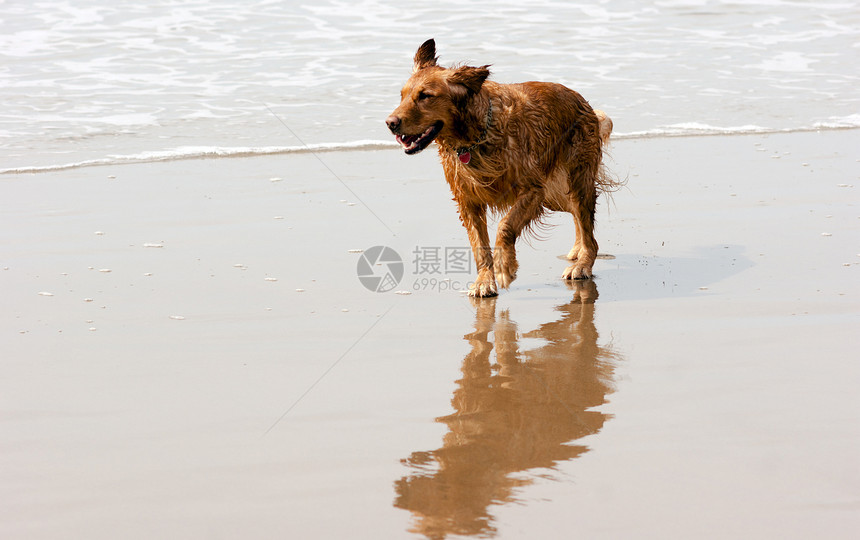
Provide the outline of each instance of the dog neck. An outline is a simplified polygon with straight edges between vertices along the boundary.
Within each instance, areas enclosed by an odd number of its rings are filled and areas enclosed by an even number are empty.
[[[488,137],[488,133],[493,121],[493,113],[492,100],[490,97],[488,100],[487,112],[483,129],[479,136],[477,141],[472,144],[463,146],[454,146],[438,141],[439,145],[448,152],[456,153],[458,157],[462,156],[469,153],[478,146],[487,141]]]

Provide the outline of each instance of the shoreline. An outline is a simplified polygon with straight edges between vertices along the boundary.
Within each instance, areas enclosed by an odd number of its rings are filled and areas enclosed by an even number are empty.
[[[303,144],[291,146],[234,147],[220,146],[183,146],[173,149],[143,152],[138,154],[118,155],[61,164],[23,166],[0,169],[0,175],[38,174],[82,168],[155,163],[190,160],[229,159],[288,155],[293,154],[324,154],[335,152],[373,151],[400,149],[400,145],[392,140],[358,140],[343,142]],[[781,129],[755,126],[744,126],[733,128],[725,128],[695,124],[683,124],[678,127],[669,127],[648,131],[612,134],[611,142],[650,139],[704,137],[721,137],[850,131],[860,129],[858,125],[833,123],[813,126]]]

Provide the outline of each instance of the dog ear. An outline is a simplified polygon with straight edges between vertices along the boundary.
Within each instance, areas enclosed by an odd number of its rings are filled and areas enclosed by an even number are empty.
[[[479,92],[484,82],[490,74],[489,65],[479,67],[463,66],[455,69],[448,75],[447,80],[451,85],[457,85],[464,88],[467,96],[471,96]]]
[[[436,55],[435,39],[431,38],[424,42],[418,49],[414,57],[414,70],[415,72],[426,67],[435,66],[437,63],[438,58]]]

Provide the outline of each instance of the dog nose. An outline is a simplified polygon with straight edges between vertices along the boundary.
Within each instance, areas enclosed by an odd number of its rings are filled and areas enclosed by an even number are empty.
[[[390,115],[385,121],[386,124],[391,131],[394,132],[400,127],[401,123],[401,119],[394,115]]]

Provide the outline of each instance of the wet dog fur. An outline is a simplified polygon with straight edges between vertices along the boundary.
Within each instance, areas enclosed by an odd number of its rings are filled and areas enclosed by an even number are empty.
[[[446,68],[437,64],[435,41],[431,38],[421,45],[414,56],[413,73],[401,90],[401,102],[386,120],[387,125],[407,154],[419,153],[435,140],[446,178],[471,244],[478,275],[468,294],[477,297],[496,296],[499,287],[507,289],[516,277],[518,265],[514,246],[520,235],[536,224],[545,211],[564,211],[573,214],[576,232],[575,242],[567,257],[573,263],[563,271],[563,279],[590,279],[598,248],[593,232],[597,195],[614,187],[602,169],[602,147],[608,142],[613,123],[605,113],[594,110],[580,94],[560,84],[545,82],[502,84],[489,80],[489,66],[457,66]],[[488,211],[503,215],[498,223],[495,248],[491,249],[487,226]]]

